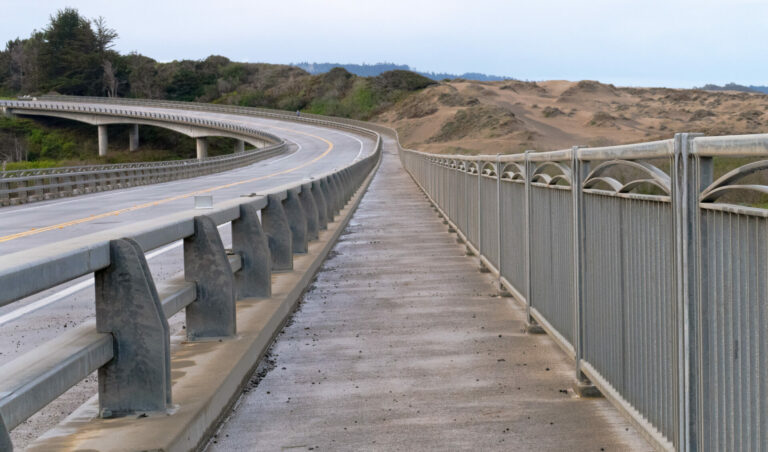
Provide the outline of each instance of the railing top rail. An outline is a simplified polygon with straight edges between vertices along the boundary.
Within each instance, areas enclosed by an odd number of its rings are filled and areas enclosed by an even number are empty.
[[[747,157],[768,156],[768,134],[755,134],[753,135],[739,135],[708,137],[697,137],[693,139],[692,153],[696,155],[708,157],[723,156],[738,157]]]
[[[579,148],[577,154],[579,159],[585,161],[620,159],[626,160],[660,158],[667,157],[674,155],[674,140],[668,139],[657,141],[622,145],[590,148]]]

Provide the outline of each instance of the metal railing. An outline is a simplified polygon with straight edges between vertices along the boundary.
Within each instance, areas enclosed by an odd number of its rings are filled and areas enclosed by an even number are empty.
[[[768,193],[768,186],[750,179],[750,175],[768,168],[768,151],[768,135],[704,137],[693,134],[677,134],[674,139],[633,145],[492,156],[436,155],[401,149],[402,164],[501,284],[526,305],[529,323],[544,328],[575,361],[576,378],[583,384],[593,383],[642,430],[657,448],[683,450],[768,450],[768,307],[768,209],[747,206],[730,196],[738,192]],[[753,160],[713,181],[713,159],[736,157]]]
[[[288,145],[281,138],[254,128],[219,120],[204,118],[182,112],[173,113],[131,110],[114,103],[102,108],[73,102],[33,101],[0,101],[0,107],[10,111],[49,113],[63,113],[77,115],[93,115],[190,127],[202,128],[216,132],[248,139],[253,138],[274,144],[258,149],[199,160],[194,159],[159,162],[151,162],[19,170],[0,172],[0,206],[82,194],[194,177],[224,171],[251,164],[284,151]]]
[[[0,307],[85,275],[94,274],[96,318],[0,367],[0,449],[11,447],[8,432],[94,371],[98,370],[100,414],[104,417],[119,417],[130,413],[165,410],[171,403],[169,326],[167,319],[182,309],[186,310],[186,333],[189,341],[233,336],[235,332],[235,301],[247,297],[268,297],[271,293],[271,272],[292,270],[294,253],[307,253],[308,246],[345,206],[375,167],[381,156],[381,138],[376,132],[359,130],[375,138],[375,152],[334,172],[316,175],[311,181],[275,188],[257,196],[243,197],[220,203],[202,216],[199,211],[189,211],[57,243],[55,248],[42,247],[4,256],[0,263]],[[143,253],[178,240],[184,240],[184,276],[155,285]],[[230,222],[232,231],[232,250],[224,249],[217,226]]]

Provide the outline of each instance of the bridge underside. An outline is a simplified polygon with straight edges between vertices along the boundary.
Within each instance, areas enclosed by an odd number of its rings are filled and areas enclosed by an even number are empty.
[[[525,313],[512,298],[498,297],[495,282],[489,275],[478,271],[479,265],[451,235],[395,159],[391,143],[378,174],[347,229],[289,327],[277,338],[271,357],[257,374],[233,415],[211,443],[210,450],[280,450],[290,448],[325,450],[535,450],[651,450],[650,446],[605,399],[581,399],[572,392],[573,364],[548,336],[524,333]]]
[[[35,110],[28,110],[17,108],[13,108],[12,113],[16,115],[53,117],[72,120],[96,126],[102,126],[122,124],[127,125],[147,125],[167,129],[187,136],[193,138],[222,137],[231,138],[244,141],[256,147],[262,147],[266,145],[266,142],[248,135],[234,133],[213,128],[180,124],[176,124],[165,121],[140,118],[129,118],[117,116],[100,115],[83,113],[57,112],[43,112]]]

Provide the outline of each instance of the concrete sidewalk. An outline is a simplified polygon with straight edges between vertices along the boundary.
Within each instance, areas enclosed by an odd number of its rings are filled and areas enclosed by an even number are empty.
[[[381,168],[353,218],[289,326],[279,336],[266,363],[252,381],[231,416],[208,447],[210,451],[261,450],[648,450],[652,449],[605,399],[578,399],[570,389],[573,383],[573,364],[547,336],[523,333],[524,312],[512,298],[497,298],[493,279],[479,271],[478,259],[465,256],[465,249],[447,229],[418,188],[403,170],[389,140]]]

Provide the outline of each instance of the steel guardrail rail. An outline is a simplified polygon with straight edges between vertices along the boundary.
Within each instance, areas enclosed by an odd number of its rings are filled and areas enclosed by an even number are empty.
[[[219,203],[204,215],[193,210],[60,242],[54,247],[41,247],[4,256],[0,263],[0,307],[80,277],[93,274],[96,280],[96,319],[62,335],[0,367],[0,449],[11,448],[8,432],[94,371],[99,370],[99,401],[102,417],[115,417],[137,412],[162,411],[171,406],[169,332],[166,319],[185,308],[187,313],[186,330],[189,341],[232,335],[235,321],[235,301],[242,298],[268,296],[271,292],[271,272],[292,269],[293,254],[306,252],[309,242],[334,219],[376,166],[381,156],[381,136],[377,133],[354,125],[354,129],[376,138],[373,153],[332,172],[316,175],[312,180],[274,188],[255,196],[243,197]],[[149,272],[144,252],[184,239],[184,276],[155,285]],[[224,250],[216,225],[232,222],[233,250]]]
[[[711,137],[682,133],[672,139],[639,144],[505,155],[462,156],[430,154],[401,148],[400,157],[404,167],[471,249],[498,279],[499,284],[524,304],[530,330],[543,329],[574,359],[576,382],[581,386],[593,384],[626,415],[659,450],[768,450],[768,331],[764,327],[768,309],[768,209],[742,205],[727,197],[734,193],[768,193],[768,186],[749,176],[768,169],[768,135]],[[713,159],[736,157],[753,159],[715,180]]]

